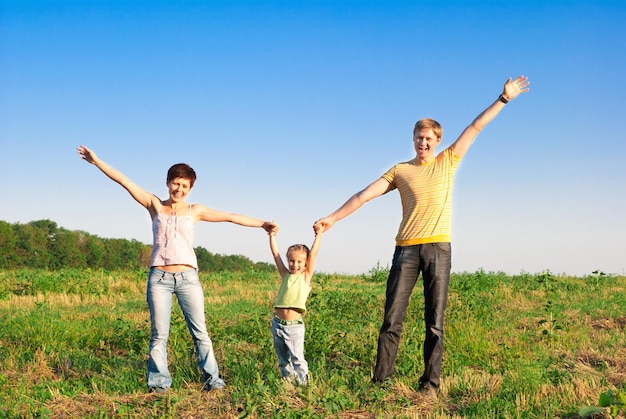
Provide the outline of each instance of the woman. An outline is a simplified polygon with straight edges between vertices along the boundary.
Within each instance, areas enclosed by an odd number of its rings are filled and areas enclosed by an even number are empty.
[[[278,231],[278,225],[272,222],[256,219],[243,215],[226,213],[197,204],[188,204],[185,200],[196,180],[196,173],[189,165],[182,163],[172,166],[168,171],[166,182],[169,197],[165,201],[144,190],[119,171],[98,158],[94,152],[82,144],[77,150],[80,158],[98,167],[104,174],[127,190],[136,201],[148,210],[152,219],[153,247],[147,286],[147,298],[151,319],[151,335],[149,351],[147,378],[149,391],[163,394],[171,387],[172,379],[168,369],[167,350],[172,302],[172,293],[176,295],[195,345],[197,358],[205,383],[202,390],[222,389],[226,383],[220,378],[211,340],[206,329],[203,289],[199,281],[197,260],[193,247],[193,227],[198,221],[219,222],[230,222],[247,227],[261,227],[268,233]]]

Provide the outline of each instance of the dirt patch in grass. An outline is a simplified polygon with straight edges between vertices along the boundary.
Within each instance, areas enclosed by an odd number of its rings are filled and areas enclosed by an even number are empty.
[[[100,392],[95,392],[91,394],[81,394],[72,397],[56,394],[44,404],[50,412],[50,417],[57,419],[84,417],[149,417],[204,418],[209,417],[232,418],[238,417],[240,413],[231,402],[230,395],[225,391],[201,392],[199,386],[186,386],[188,387],[177,391],[172,389],[166,394],[139,393],[119,395],[112,395]]]

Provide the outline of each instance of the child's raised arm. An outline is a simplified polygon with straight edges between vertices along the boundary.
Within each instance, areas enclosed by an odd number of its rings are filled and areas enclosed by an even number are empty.
[[[288,270],[284,264],[280,255],[276,241],[276,232],[277,231],[273,230],[269,232],[269,237],[270,249],[273,257],[281,279],[288,273]]]
[[[306,273],[308,279],[312,278],[314,271],[315,260],[318,252],[321,240],[322,234],[324,230],[322,226],[318,226],[316,233],[315,238],[310,251],[307,262]]]

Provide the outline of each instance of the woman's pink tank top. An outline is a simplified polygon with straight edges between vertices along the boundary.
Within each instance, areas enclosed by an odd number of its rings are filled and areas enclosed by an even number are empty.
[[[191,210],[193,205],[189,205],[189,214],[181,216],[177,215],[168,215],[158,212],[152,221],[153,239],[153,248],[150,266],[162,266],[179,264],[191,266],[197,270],[197,258],[193,248],[194,235],[193,231],[194,223]]]

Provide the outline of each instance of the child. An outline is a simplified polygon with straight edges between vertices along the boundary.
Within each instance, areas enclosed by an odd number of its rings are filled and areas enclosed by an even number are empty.
[[[269,230],[270,248],[282,280],[275,305],[275,314],[272,321],[272,332],[274,345],[283,379],[298,385],[307,385],[309,381],[308,364],[304,357],[304,342],[305,328],[303,318],[306,309],[305,304],[311,289],[311,279],[313,275],[315,259],[318,251],[323,229],[319,228],[316,234],[311,250],[304,244],[296,244],[289,247],[286,254],[288,267],[284,265],[276,244],[276,230]]]

